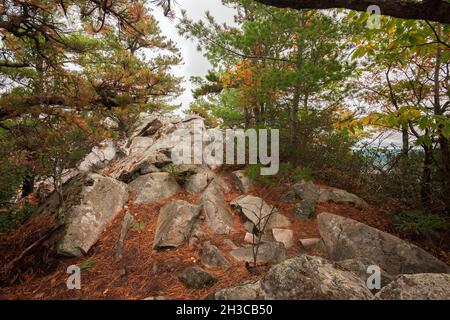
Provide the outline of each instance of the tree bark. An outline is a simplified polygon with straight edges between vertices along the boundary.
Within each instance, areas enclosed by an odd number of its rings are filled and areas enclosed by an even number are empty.
[[[303,9],[327,9],[340,8],[351,9],[357,11],[366,12],[367,8],[372,5],[380,6],[381,14],[404,19],[416,19],[434,21],[444,23],[450,23],[450,3],[440,0],[425,0],[421,1],[409,0],[254,0],[257,2],[264,4],[282,8]]]

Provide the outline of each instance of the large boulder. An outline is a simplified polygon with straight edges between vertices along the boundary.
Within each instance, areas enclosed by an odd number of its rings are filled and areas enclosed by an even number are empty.
[[[128,199],[128,192],[125,184],[114,179],[93,173],[82,174],[73,179],[63,188],[66,195],[61,212],[65,215],[63,218],[65,226],[63,235],[57,245],[57,253],[62,255],[79,257],[88,252],[91,247],[95,244],[108,223],[114,219]]]
[[[250,195],[243,195],[233,200],[230,204],[238,208],[245,217],[252,222],[259,231],[270,230],[273,228],[284,228],[289,226],[290,222],[287,218],[280,214],[278,212],[276,208],[268,205],[264,200],[258,197]]]
[[[327,248],[331,258],[337,261],[354,258],[366,258],[372,261],[382,269],[392,275],[407,273],[443,273],[448,272],[449,268],[446,264],[420,248],[410,243],[404,241],[392,235],[351,219],[329,213],[320,213],[317,218],[318,228]]]
[[[199,199],[198,204],[202,206],[205,217],[205,220],[208,227],[214,234],[228,234],[235,229],[233,229],[233,220],[227,203],[223,199],[223,195],[225,191],[223,181],[217,177],[212,180]]]
[[[135,203],[140,204],[147,204],[170,197],[176,194],[179,190],[179,186],[174,177],[168,173],[164,172],[155,172],[141,176],[140,176],[134,180],[129,184],[129,188],[130,192],[136,193]]]
[[[296,299],[305,300],[345,300],[349,299],[358,300],[369,300],[374,298],[363,281],[350,272],[336,269],[331,262],[316,256],[301,255],[290,259],[271,267],[269,271],[261,280],[246,282],[233,287],[220,290],[210,295],[210,298],[220,300],[254,300],[258,299],[273,300],[292,300]]]
[[[273,266],[262,280],[261,285],[266,298],[281,300],[296,299],[319,299],[346,300],[351,299],[364,300],[373,298],[372,294],[367,288],[365,283],[353,274],[349,272],[336,269],[333,264],[326,260],[319,257],[304,255],[300,255]]]
[[[200,207],[189,203],[183,200],[174,200],[162,207],[159,214],[156,229],[153,247],[154,249],[158,249],[170,247],[176,247],[180,245],[188,239],[195,224],[199,217]]]
[[[375,299],[392,300],[450,300],[450,274],[428,273],[423,273],[421,274],[401,275],[396,279],[376,294]]]

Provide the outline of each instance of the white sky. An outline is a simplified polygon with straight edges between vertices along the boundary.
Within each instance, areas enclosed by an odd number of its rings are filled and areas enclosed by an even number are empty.
[[[183,87],[185,92],[174,102],[182,104],[182,109],[189,108],[189,103],[193,101],[191,90],[192,86],[189,80],[191,76],[204,76],[211,67],[207,59],[203,57],[202,52],[197,51],[197,44],[191,40],[187,40],[178,34],[176,27],[179,18],[181,18],[181,9],[187,10],[187,16],[195,21],[203,19],[206,11],[210,11],[218,23],[226,22],[231,25],[233,21],[234,10],[223,5],[221,0],[178,0],[178,4],[174,9],[175,15],[175,19],[172,20],[164,16],[161,8],[157,8],[153,10],[153,14],[158,22],[163,35],[175,42],[181,53],[183,60],[183,64],[173,69],[175,75],[184,77]]]

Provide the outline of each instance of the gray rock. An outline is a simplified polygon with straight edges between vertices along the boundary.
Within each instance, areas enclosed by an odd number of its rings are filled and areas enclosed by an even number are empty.
[[[197,289],[208,288],[217,282],[217,278],[216,278],[206,271],[198,267],[188,267],[180,274],[179,279],[187,288],[193,289]]]
[[[250,233],[253,233],[254,231],[254,224],[250,221],[245,221],[243,225],[245,230]]]
[[[295,205],[294,210],[294,214],[301,219],[309,219],[314,217],[315,215],[315,203],[310,202],[306,200],[302,200],[297,204]]]
[[[330,202],[345,204],[350,204],[360,209],[364,209],[370,206],[363,200],[357,196],[344,190],[339,189],[321,188],[317,186],[311,181],[301,181],[300,183],[296,183],[293,187],[294,192],[304,201],[302,210],[306,215],[308,206],[313,206],[317,203],[323,203]]]
[[[125,184],[114,179],[93,173],[81,174],[68,182],[64,189],[67,197],[61,210],[64,214],[64,221],[65,227],[63,235],[57,246],[57,253],[61,255],[80,257],[85,253],[96,243],[107,224],[114,219],[128,199],[128,192]]]
[[[237,249],[238,247],[233,241],[229,239],[225,239],[224,241],[223,239],[223,243],[229,247],[229,248],[233,250],[233,249]]]
[[[259,280],[255,281],[248,281],[234,287],[226,288],[218,291],[212,294],[211,298],[215,300],[264,300],[264,295]]]
[[[346,300],[351,299],[364,300],[373,298],[372,294],[367,288],[365,283],[353,274],[349,272],[336,269],[333,264],[326,260],[319,257],[300,255],[273,266],[261,281],[261,285],[266,299],[286,300],[295,299],[319,299]]]
[[[192,175],[186,180],[185,187],[186,191],[191,194],[194,194],[202,192],[207,186],[208,184],[208,174],[205,172],[200,172]]]
[[[205,220],[208,227],[214,234],[229,234],[233,229],[233,222],[231,214],[229,210],[228,204],[223,200],[223,196],[224,190],[220,184],[216,183],[216,177],[210,183],[203,193],[199,199],[198,204],[202,206],[205,217]]]
[[[245,170],[238,170],[232,172],[232,175],[237,184],[240,191],[243,192],[247,192],[253,188],[253,183],[251,179],[245,175]]]
[[[360,209],[365,209],[371,207],[364,200],[357,196],[344,190],[338,189],[325,189],[324,187],[321,191],[319,198],[317,199],[317,203],[321,203],[332,202],[340,204],[349,204],[354,206]]]
[[[290,202],[294,201],[296,197],[296,193],[292,190],[289,190],[281,195],[280,200],[288,202]]]
[[[277,242],[267,242],[259,245],[257,257],[257,263],[267,264],[271,265],[279,263],[286,258],[286,249],[283,243]],[[231,250],[230,254],[233,258],[239,261],[253,262],[254,258],[253,253],[253,246],[248,246],[246,247],[241,247],[237,249]]]
[[[392,300],[450,300],[450,274],[428,273],[420,273],[422,274],[401,275],[376,294],[375,299]]]
[[[262,199],[258,197],[250,195],[243,195],[233,200],[230,204],[238,208],[242,214],[254,224],[259,231],[269,230],[273,228],[281,228],[289,226],[290,224],[289,220],[285,217],[278,213],[275,207],[270,206]]]
[[[366,258],[355,258],[353,259],[348,259],[336,262],[335,264],[341,269],[352,272],[360,278],[365,282],[366,282],[371,273],[368,273],[368,267],[372,265],[377,265],[370,260]],[[389,274],[385,271],[381,269],[381,282],[381,288],[382,288],[392,282],[395,277]],[[379,291],[375,289],[371,291]]]
[[[373,299],[373,295],[366,287],[364,282],[353,274],[349,272],[341,270],[335,268],[332,263],[319,257],[302,255],[289,259],[272,267],[269,271],[262,279],[255,281],[248,281],[233,287],[222,289],[212,294],[210,297],[217,300],[292,300],[296,299],[307,300],[345,300],[349,299],[356,300],[368,300]]]
[[[407,273],[443,273],[448,272],[449,268],[446,264],[418,247],[402,240],[392,235],[351,219],[328,213],[322,213],[317,216],[317,221],[320,234],[325,243],[331,258],[337,261],[359,257],[368,259],[372,261],[382,269],[392,275]]]
[[[189,238],[191,232],[199,216],[200,208],[199,206],[193,205],[183,200],[174,200],[162,207],[159,214],[158,218],[153,246],[154,249],[159,249],[169,247],[176,247],[180,245]]]
[[[312,181],[301,181],[301,182],[294,184],[293,189],[295,193],[296,194],[303,200],[314,205],[320,195],[321,191],[319,187],[315,185]]]
[[[137,136],[131,140],[131,143],[129,149],[131,154],[133,154],[138,152],[142,152],[150,148],[154,142],[154,139],[150,137],[145,137]]]
[[[200,259],[203,265],[208,268],[228,268],[231,266],[230,264],[223,255],[217,247],[213,245],[208,242],[205,242],[201,250],[200,251]]]
[[[283,243],[287,250],[288,249],[293,246],[293,231],[289,229],[285,229],[273,228],[272,231],[273,237],[275,241]]]
[[[164,199],[170,197],[174,195],[179,191],[179,187],[174,177],[169,174],[165,172],[156,172],[141,176],[134,180],[129,184],[129,188],[130,192],[136,192],[135,203],[140,204],[147,204]]]
[[[300,243],[304,249],[309,250],[311,250],[317,247],[319,244],[321,240],[320,238],[308,238],[306,239],[302,239],[301,238]]]
[[[101,142],[99,146],[94,147],[90,153],[86,155],[82,162],[78,166],[79,171],[82,172],[96,171],[104,168],[113,160],[118,156],[119,150],[113,140],[107,140],[102,142]]]
[[[244,241],[249,243],[251,244],[256,243],[254,244],[258,243],[258,236],[252,233],[247,232],[244,237]],[[261,240],[260,238],[261,243],[264,242],[273,242],[274,240],[274,239],[271,233],[263,233],[261,236]]]

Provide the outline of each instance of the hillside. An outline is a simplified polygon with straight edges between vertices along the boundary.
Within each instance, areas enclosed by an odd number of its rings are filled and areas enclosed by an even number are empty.
[[[442,240],[443,245],[430,246],[422,240],[407,239],[392,228],[392,214],[384,209],[373,207],[354,194],[315,182],[301,181],[291,185],[263,186],[244,176],[240,166],[174,165],[168,155],[176,143],[176,129],[185,128],[192,134],[197,130],[206,131],[205,120],[197,116],[182,118],[142,113],[129,139],[94,149],[76,169],[76,173],[64,185],[64,201],[61,206],[52,192],[41,202],[36,214],[23,225],[0,238],[0,262],[2,267],[0,299],[175,299],[233,298],[244,299],[267,298],[286,299],[395,299],[414,292],[416,298],[449,298],[450,239],[448,233]],[[378,265],[382,271],[382,291],[376,295],[366,287],[368,265]],[[81,266],[81,289],[68,290],[66,283],[68,277],[67,268],[71,265]],[[261,236],[257,267],[253,266],[251,232]],[[269,221],[262,227],[257,220],[258,216]],[[239,290],[227,289],[239,286]],[[259,206],[258,213],[252,210]]]

